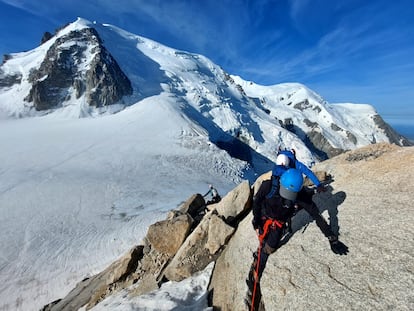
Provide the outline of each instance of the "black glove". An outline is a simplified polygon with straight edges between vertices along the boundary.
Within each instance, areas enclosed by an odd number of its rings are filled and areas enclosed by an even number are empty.
[[[316,189],[317,193],[320,193],[328,191],[327,190],[323,185],[319,185]]]
[[[348,248],[345,244],[340,241],[339,241],[337,237],[328,237],[331,249],[335,254],[342,255],[347,255],[349,251]]]
[[[261,227],[262,227],[262,221],[261,217],[255,216],[254,215],[252,222],[253,227],[255,230]]]

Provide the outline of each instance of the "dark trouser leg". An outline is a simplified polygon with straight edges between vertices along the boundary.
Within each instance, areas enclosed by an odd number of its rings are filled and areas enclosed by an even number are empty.
[[[320,215],[318,207],[316,205],[312,200],[313,193],[309,192],[304,189],[302,189],[298,194],[298,198],[297,198],[299,205],[305,209],[311,216],[315,221],[317,225],[326,237],[333,236],[334,234],[330,226],[322,216]]]
[[[275,251],[275,249],[269,247],[268,244],[265,244],[264,247],[262,247],[260,254],[260,258],[258,272],[258,280],[260,280],[265,267],[268,259],[269,255]]]
[[[258,253],[258,257],[260,257],[259,263],[258,274],[259,281],[261,277],[267,262],[269,255],[276,251],[278,245],[282,236],[282,232],[283,230],[279,228],[275,228],[277,229],[270,229],[268,234],[263,243],[261,250],[259,255]]]

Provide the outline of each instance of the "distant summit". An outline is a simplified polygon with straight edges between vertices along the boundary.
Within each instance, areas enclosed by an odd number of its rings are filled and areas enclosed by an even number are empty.
[[[116,61],[103,45],[100,37],[94,28],[82,27],[83,23],[80,19],[77,23],[69,25],[57,32],[56,36],[46,33],[42,39],[42,46],[30,52],[12,55],[3,64],[0,72],[1,76],[0,85],[6,94],[12,92],[16,87],[20,89],[14,92],[18,99],[17,106],[23,103],[24,108],[19,115],[24,116],[26,110],[39,112],[62,108],[75,102],[78,106],[95,107],[101,107],[115,104],[121,101],[124,96],[131,95],[133,90],[129,79],[121,70]],[[18,92],[23,85],[28,91],[27,95],[23,90]]]
[[[125,96],[132,94],[132,88],[129,80],[119,67],[116,61],[105,48],[97,32],[91,27],[78,30],[72,30],[68,34],[58,37],[48,50],[39,68],[33,68],[30,72],[28,80],[32,85],[29,95],[24,100],[33,104],[34,108],[38,111],[62,107],[62,103],[72,98],[79,99],[83,96],[86,104],[90,106],[99,107],[110,105],[118,102]]]
[[[410,145],[409,141],[393,130],[381,117],[372,106],[351,104],[330,104],[317,94],[303,85],[296,83],[261,86],[230,75],[204,56],[173,49],[151,40],[130,33],[111,25],[92,23],[81,18],[44,39],[40,47],[27,52],[8,55],[0,68],[0,114],[10,117],[24,117],[65,112],[64,116],[85,117],[105,112],[113,113],[162,93],[167,93],[174,98],[183,114],[206,129],[211,141],[231,152],[240,147],[240,142],[269,159],[274,159],[274,151],[279,147],[293,147],[308,154],[308,162],[329,158],[348,150],[374,143],[387,142],[403,146]],[[244,160],[250,156],[239,152],[238,157]]]
[[[295,148],[299,160],[315,169],[326,163],[325,171],[334,176],[334,190],[348,192],[344,207],[350,207],[344,223],[339,215],[344,240],[361,261],[362,270],[356,270],[353,276],[366,275],[364,258],[395,258],[393,247],[407,231],[403,224],[385,232],[391,234],[386,246],[373,256],[371,246],[359,257],[357,249],[367,245],[365,237],[372,231],[372,241],[383,235],[377,228],[386,228],[391,218],[399,224],[399,216],[413,223],[400,208],[409,208],[412,184],[400,176],[412,159],[407,154],[412,148],[399,148],[380,157],[374,141],[404,145],[405,140],[385,124],[371,105],[331,104],[305,86],[297,83],[262,86],[231,75],[202,55],[176,50],[110,25],[93,23],[80,19],[62,28],[33,50],[8,55],[0,68],[0,176],[0,205],[3,213],[0,218],[2,254],[0,258],[0,310],[38,310],[47,303],[63,297],[82,280],[92,283],[94,272],[100,271],[144,237],[148,226],[162,218],[167,211],[177,208],[188,195],[204,192],[210,183],[216,187],[226,203],[226,194],[243,181],[251,183],[274,166],[278,148]],[[345,291],[350,303],[366,300],[366,295],[359,295],[363,287],[377,310],[385,283],[347,282],[351,274],[346,271],[333,283],[316,282],[329,286],[344,284],[353,290]],[[221,224],[217,215],[212,220],[212,236],[204,236],[209,243],[200,248],[203,261],[222,247],[217,232]],[[257,247],[250,219],[242,218],[247,221],[239,226],[242,240]],[[315,249],[315,239],[311,233],[304,245],[316,250],[316,260],[329,246],[328,240]],[[371,267],[374,280],[382,266],[385,271],[395,271],[381,261]],[[311,277],[294,299],[306,296],[308,285],[313,286],[315,278]],[[236,277],[236,283],[244,286],[245,272],[240,268],[232,277]],[[336,260],[337,265],[330,265],[334,273],[324,273],[330,278],[346,265]],[[335,159],[344,157],[347,164],[341,171]],[[364,169],[361,165],[372,157],[380,159]],[[401,279],[400,274],[391,273],[384,281]],[[252,252],[242,252],[250,258],[239,262],[250,266]],[[393,306],[393,292],[388,292],[391,300],[383,302]],[[333,294],[341,294],[345,287],[341,286]],[[121,282],[126,275],[119,269]],[[317,163],[328,156],[334,159]],[[127,271],[137,266],[126,264]],[[226,292],[216,288],[215,295]],[[232,211],[224,204],[224,213]],[[313,230],[311,223],[304,234]],[[266,302],[266,309],[276,309]],[[239,255],[230,248],[228,254]],[[229,222],[239,221],[232,215]],[[269,280],[271,291],[275,283]],[[99,300],[101,291],[95,291]],[[368,148],[360,153],[359,147]],[[180,257],[175,263],[183,263]]]

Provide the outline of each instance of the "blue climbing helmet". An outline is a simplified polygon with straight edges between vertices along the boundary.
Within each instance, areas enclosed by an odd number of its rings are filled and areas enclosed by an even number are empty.
[[[292,201],[296,200],[297,194],[301,189],[303,184],[303,177],[301,172],[297,169],[295,169],[291,168],[284,172],[280,179],[280,181],[279,194],[284,198]]]

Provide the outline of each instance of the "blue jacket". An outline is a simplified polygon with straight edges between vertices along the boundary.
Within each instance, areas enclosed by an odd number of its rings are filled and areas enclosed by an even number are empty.
[[[304,164],[296,159],[295,155],[290,151],[286,150],[282,151],[280,151],[279,154],[284,154],[289,157],[289,168],[296,168],[310,179],[316,187],[320,186],[321,183],[314,173]],[[272,171],[272,175],[277,176],[281,176],[288,168],[276,164]]]

